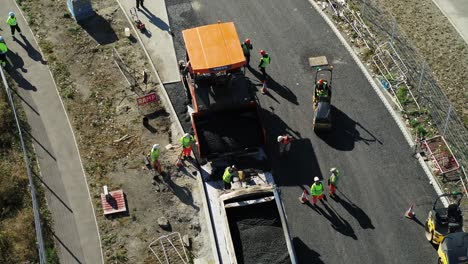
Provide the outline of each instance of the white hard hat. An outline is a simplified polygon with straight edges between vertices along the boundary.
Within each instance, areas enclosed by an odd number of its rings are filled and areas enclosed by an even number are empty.
[[[185,137],[189,137],[191,135],[189,133],[185,133],[184,136]]]
[[[319,181],[319,177],[314,177],[314,182],[315,182]]]
[[[1,35],[0,38],[0,42],[4,42],[4,39]]]
[[[153,146],[153,150],[154,148],[155,150],[160,148],[160,145],[158,144],[154,144]]]
[[[282,136],[278,136],[277,141],[280,142],[282,141],[284,137]]]
[[[332,173],[337,171],[337,169],[336,168],[332,168],[331,167],[330,172],[332,172]]]
[[[10,11],[9,14],[10,17],[15,16],[14,12]]]

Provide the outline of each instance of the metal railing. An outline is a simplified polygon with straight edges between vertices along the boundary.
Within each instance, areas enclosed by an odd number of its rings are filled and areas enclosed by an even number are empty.
[[[418,53],[411,43],[400,33],[398,25],[395,19],[386,15],[375,5],[373,1],[363,0],[328,0],[335,17],[340,20],[346,22],[351,30],[355,32],[354,37],[360,41],[355,41],[355,44],[361,44],[373,52],[378,52],[379,45],[382,43],[391,43],[391,49],[387,48],[385,49],[390,52],[390,57],[396,60],[393,63],[394,69],[400,68],[404,66],[404,88],[408,89],[408,93],[412,98],[415,104],[418,109],[424,109],[430,115],[432,124],[436,127],[438,131],[447,141],[453,151],[455,156],[463,167],[468,167],[468,131],[464,124],[454,110],[453,106],[435,79],[425,61]],[[396,105],[403,110],[408,110],[399,101]],[[375,60],[384,59],[376,57]],[[392,94],[395,99],[397,94]],[[405,65],[400,64],[400,60]],[[382,74],[385,70],[381,69]],[[395,53],[398,57],[394,56]]]
[[[45,254],[45,250],[40,219],[39,206],[37,201],[35,188],[33,179],[30,167],[30,164],[20,125],[17,115],[13,99],[11,94],[10,89],[3,71],[0,66],[0,72],[7,96],[11,106],[15,120],[23,153],[24,159],[29,180],[30,189],[32,200],[34,218],[34,222],[36,233],[36,238],[38,246],[38,252],[40,264],[46,264]]]

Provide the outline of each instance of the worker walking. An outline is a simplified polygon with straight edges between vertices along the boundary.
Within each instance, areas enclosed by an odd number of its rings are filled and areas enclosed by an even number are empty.
[[[250,67],[250,50],[254,49],[251,43],[250,39],[247,38],[241,45],[243,52],[244,55],[246,59],[246,66],[249,67]]]
[[[336,193],[337,185],[339,180],[340,174],[339,170],[335,168],[331,168],[330,170],[331,174],[328,180],[329,193],[330,197],[334,197],[335,193]]]
[[[290,149],[291,143],[293,139],[290,135],[286,134],[278,136],[277,141],[279,145],[279,152],[280,156],[282,156],[287,153],[288,153]]]
[[[140,9],[140,4],[142,8],[145,8],[143,4],[144,0],[136,0],[136,6],[139,11]]]
[[[261,91],[263,94],[267,92],[267,87],[266,83],[267,79],[266,68],[271,62],[271,57],[264,50],[260,50],[260,53],[262,57],[260,59],[258,67],[262,73],[262,78],[263,86]]]
[[[6,65],[6,55],[8,51],[8,48],[5,42],[3,37],[1,35],[0,38],[0,62],[2,67],[5,67]]]
[[[15,34],[15,30],[17,30],[22,37],[23,35],[19,26],[18,25],[16,17],[14,13],[15,12],[9,12],[9,16],[6,22],[10,27],[12,36],[16,35]]]
[[[310,193],[312,197],[312,201],[315,206],[317,201],[317,200],[321,200],[324,198],[323,189],[323,185],[319,178],[318,177],[314,177],[314,182],[312,185],[310,189]]]
[[[189,158],[191,157],[192,147],[192,143],[196,142],[195,141],[194,137],[188,133],[185,133],[180,139],[180,144],[182,145],[183,149],[182,154],[182,158],[186,158],[185,157]]]
[[[151,161],[151,165],[154,170],[158,170],[157,171],[160,175],[162,171],[161,166],[161,165],[158,159],[160,154],[160,145],[158,144],[154,144],[151,150],[150,155]]]
[[[224,172],[223,177],[224,186],[226,190],[231,189],[231,183],[235,174],[237,170],[235,166],[236,165],[232,165],[232,166],[227,167]]]

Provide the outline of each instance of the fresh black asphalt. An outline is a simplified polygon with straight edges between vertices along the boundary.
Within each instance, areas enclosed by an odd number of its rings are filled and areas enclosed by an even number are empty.
[[[339,40],[307,0],[282,1],[276,0],[203,0],[198,1],[178,0],[166,0],[178,60],[184,58],[181,30],[200,25],[214,23],[218,20],[235,22],[240,38],[250,38],[254,46],[251,63],[254,67],[246,72],[254,85],[259,85],[259,73],[256,67],[259,49],[265,49],[272,57],[272,63],[267,71],[271,77],[269,95],[257,94],[262,107],[262,117],[269,141],[267,149],[272,159],[273,172],[281,190],[295,249],[300,263],[436,263],[436,249],[425,241],[423,223],[436,194],[398,127],[360,70]],[[314,72],[308,65],[308,57],[325,55],[335,67],[333,81],[334,131],[319,137],[312,129],[312,91]],[[303,189],[311,185],[314,176],[327,178],[330,167],[338,167],[343,173],[337,200],[329,199],[316,208],[298,203],[298,199]],[[167,91],[181,120],[186,120],[183,90],[181,84],[166,85]],[[292,134],[296,139],[293,143],[289,157],[280,160],[276,153],[275,137],[285,132]],[[403,215],[412,201],[414,203],[418,221],[406,220]],[[182,122],[185,130],[190,128],[189,122]]]

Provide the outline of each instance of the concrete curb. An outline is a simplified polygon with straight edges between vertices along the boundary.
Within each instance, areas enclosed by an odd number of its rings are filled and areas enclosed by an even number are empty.
[[[400,119],[397,113],[386,99],[379,86],[372,77],[370,73],[361,61],[350,45],[346,40],[330,18],[326,15],[314,0],[308,0],[309,2],[316,10],[326,22],[350,54],[365,76],[391,115],[403,134],[407,142],[410,147],[414,147],[415,143],[410,134],[406,129],[404,122]],[[430,184],[432,184],[437,194],[440,195],[443,193],[441,188],[434,176],[430,171],[424,161],[422,157],[418,153],[418,159],[429,180]]]
[[[169,109],[171,118],[176,125],[179,132],[182,135],[184,131],[178,118],[174,108],[167,93],[161,80],[154,64],[135,27],[132,21],[127,14],[123,6],[119,0],[115,0],[119,5],[121,9],[128,21],[131,26],[133,31],[138,39],[139,43],[144,51],[147,58],[150,63],[152,69],[156,76],[161,88],[157,90],[163,95],[164,105]],[[200,171],[197,171],[197,180],[199,187],[202,191],[201,195],[204,208],[204,212],[206,221],[209,221],[209,224],[207,223],[208,230],[210,238],[212,252],[215,259],[216,263],[219,263],[219,258],[216,249],[216,245],[211,217],[208,208],[208,204],[206,196],[206,190],[202,178]]]
[[[431,0],[448,20],[450,23],[460,36],[467,44],[468,46],[468,36],[465,37],[456,25],[451,18],[441,7],[435,0]]]
[[[71,131],[74,140],[75,148],[76,148],[80,164],[87,189],[90,203],[93,211],[93,214],[97,232],[101,254],[101,259],[102,263],[105,263],[102,248],[101,238],[98,225],[93,202],[92,198],[90,193],[85,171],[83,165],[80,152],[77,143],[75,133],[72,126],[67,112],[60,94],[56,83],[53,75],[51,71],[49,66],[47,64],[47,68],[54,84],[55,89],[65,114],[67,118],[67,122]],[[33,31],[32,31],[28,22],[16,0],[14,2],[16,6],[20,12],[21,16],[28,26],[28,28],[36,43],[40,53],[43,58],[44,54],[35,36]]]

